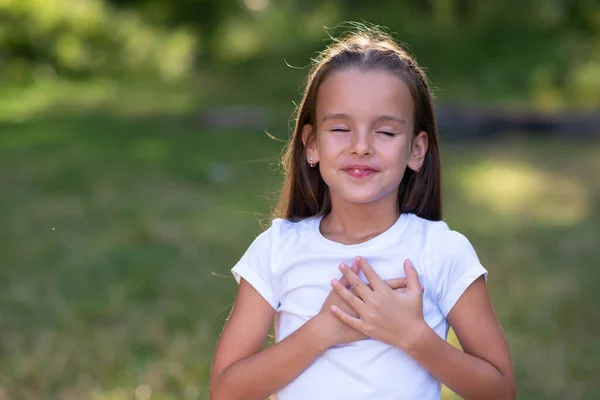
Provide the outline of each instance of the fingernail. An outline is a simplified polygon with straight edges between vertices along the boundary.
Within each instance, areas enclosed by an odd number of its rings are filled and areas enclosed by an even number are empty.
[[[334,279],[331,281],[331,285],[334,286],[336,286],[339,282],[338,280]]]
[[[360,256],[356,256],[354,260],[357,264],[360,260]]]
[[[343,263],[339,265],[339,270],[342,271],[343,271],[345,267],[345,263],[344,265]]]
[[[425,289],[423,285],[422,287],[421,285],[422,293],[424,293]]]
[[[414,268],[411,260],[409,259],[407,259],[408,265],[412,268]]]

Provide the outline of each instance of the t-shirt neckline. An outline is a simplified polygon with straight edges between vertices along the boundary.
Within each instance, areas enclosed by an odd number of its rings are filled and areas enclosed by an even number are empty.
[[[410,214],[402,213],[390,228],[378,235],[364,242],[355,244],[344,244],[327,238],[320,232],[320,226],[323,216],[313,218],[311,229],[314,238],[323,245],[331,249],[338,250],[371,250],[376,248],[387,247],[394,239],[394,243],[397,243],[397,238],[408,223],[409,215]]]

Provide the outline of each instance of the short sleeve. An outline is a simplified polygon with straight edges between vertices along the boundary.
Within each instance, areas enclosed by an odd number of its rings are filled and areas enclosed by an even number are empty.
[[[473,247],[465,236],[455,231],[447,230],[437,234],[432,238],[428,252],[429,267],[434,280],[433,285],[438,306],[446,318],[458,300],[470,285],[478,278],[482,276],[487,281],[488,272],[481,264]]]
[[[279,296],[277,292],[274,288],[271,270],[271,242],[272,228],[269,228],[258,236],[252,243],[240,260],[236,264],[231,271],[239,285],[242,277],[276,310],[279,304]]]

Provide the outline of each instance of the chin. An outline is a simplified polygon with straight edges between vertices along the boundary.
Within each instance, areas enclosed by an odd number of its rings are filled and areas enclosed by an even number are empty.
[[[331,195],[333,195],[348,203],[361,204],[366,204],[376,202],[388,197],[389,196],[397,196],[397,191],[398,185],[388,184],[383,187],[375,181],[369,184],[353,185],[347,185],[343,184],[339,185],[329,185]]]
[[[339,195],[345,202],[357,204],[366,204],[374,202],[386,196],[385,194],[379,193],[373,193],[369,192],[361,193],[354,192],[352,193],[343,193]]]

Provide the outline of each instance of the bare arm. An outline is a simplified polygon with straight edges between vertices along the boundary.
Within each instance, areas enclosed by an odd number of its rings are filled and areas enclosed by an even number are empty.
[[[464,352],[455,348],[441,338],[425,323],[418,339],[406,351],[441,382],[465,399],[514,399],[516,395],[514,371],[508,345],[493,309],[485,282],[481,276],[462,295],[450,312],[447,318],[456,333]]]
[[[352,313],[351,309],[335,291],[331,291],[324,303],[320,312],[290,336],[260,352],[274,319],[275,311],[249,283],[242,279],[234,307],[218,343],[211,373],[210,388],[210,400],[263,399],[284,387],[300,375],[324,352],[332,346],[364,339],[365,335],[341,322],[330,313],[330,307],[334,305]],[[391,290],[406,287],[406,280],[401,278],[387,280],[383,282]],[[343,287],[349,283],[343,277],[339,282]],[[358,272],[358,266],[353,266],[355,272]]]
[[[447,317],[464,349],[464,353],[452,346],[434,332],[424,320],[422,312],[422,294],[417,273],[409,259],[404,264],[409,288],[403,292],[391,291],[381,284],[381,279],[367,262],[361,258],[358,264],[375,290],[370,290],[355,273],[346,268],[343,272],[349,283],[353,285],[360,297],[356,296],[341,285],[334,284],[334,289],[362,318],[356,318],[335,307],[331,310],[340,320],[369,336],[400,348],[409,354],[436,378],[465,399],[514,399],[516,395],[514,373],[508,345],[493,310],[484,278],[480,277],[466,289],[454,306]]]
[[[309,321],[287,338],[260,352],[273,322],[275,311],[249,283],[242,279],[234,307],[223,331],[217,347],[211,372],[210,385],[210,400],[264,399],[292,381],[311,365],[314,360],[326,350],[326,346],[316,330],[314,319]]]

